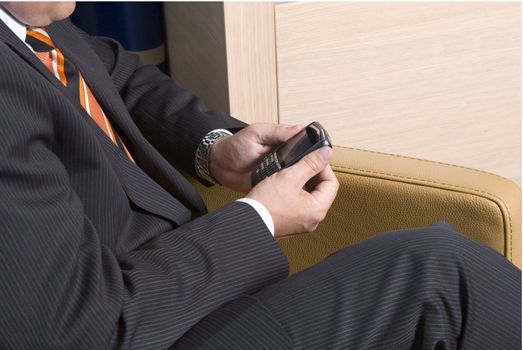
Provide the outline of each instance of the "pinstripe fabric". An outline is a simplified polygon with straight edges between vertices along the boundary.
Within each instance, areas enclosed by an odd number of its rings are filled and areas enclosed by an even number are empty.
[[[521,272],[495,251],[471,241],[455,231],[445,222],[430,227],[386,233],[336,253],[320,264],[268,287],[250,297],[248,306],[242,297],[222,307],[203,320],[181,339],[173,349],[286,349],[290,346],[297,349],[521,349]],[[264,322],[256,323],[258,318],[274,317],[282,327],[290,340],[281,339],[282,335]],[[256,332],[250,332],[244,328],[257,324]]]
[[[193,173],[192,162],[198,143],[208,131],[219,128],[240,129],[244,124],[221,113],[206,111],[199,100],[153,67],[145,66],[110,39],[90,38],[64,20],[46,28],[55,42],[79,69],[133,155],[135,165],[105,135],[52,74],[18,38],[0,22],[0,218],[0,347],[8,349],[167,349],[181,339],[177,346],[193,348],[344,348],[349,345],[384,349],[410,345],[417,348],[441,337],[450,343],[457,333],[461,344],[474,346],[480,333],[492,335],[492,341],[511,337],[520,324],[507,309],[519,291],[512,281],[518,281],[519,272],[494,253],[439,228],[425,239],[411,239],[412,233],[386,235],[328,258],[325,263],[286,280],[287,262],[260,217],[249,204],[235,202],[209,214],[198,194],[172,165]]]
[[[209,315],[191,330],[175,345],[170,349],[175,350],[182,350],[198,349],[202,350],[213,349],[240,349],[245,350],[268,349],[293,349],[292,341],[280,324],[274,322],[274,317],[271,312],[253,297],[248,295],[242,295]]]
[[[208,215],[199,195],[171,164],[192,170],[183,159],[193,158],[201,134],[218,127],[233,129],[245,125],[221,113],[207,112],[199,101],[153,67],[142,66],[136,56],[126,53],[113,41],[86,37],[66,20],[47,27],[54,42],[79,69],[121,136],[130,148],[138,166],[130,161],[122,150],[118,149],[63,86],[38,59],[4,24],[0,24],[0,228],[0,348],[4,349],[166,349],[197,322],[215,309],[240,295],[253,292],[287,276],[287,263],[272,236],[254,209],[243,203],[233,203]],[[168,161],[150,144],[133,121],[145,118],[140,124],[152,138],[168,137],[162,142]],[[178,148],[178,138],[187,141]]]
[[[134,161],[127,148],[114,130],[111,124],[82,75],[70,61],[66,60],[60,49],[56,47],[49,35],[44,28],[27,28],[26,42],[33,48],[35,54],[51,73],[67,88],[68,92],[78,100],[86,112],[113,142],[117,147],[121,147],[129,159],[134,162]]]

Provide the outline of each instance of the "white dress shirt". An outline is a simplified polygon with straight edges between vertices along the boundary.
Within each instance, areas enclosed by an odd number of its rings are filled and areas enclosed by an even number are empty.
[[[2,20],[13,32],[13,33],[32,50],[31,46],[26,43],[25,43],[26,35],[26,27],[25,25],[14,18],[0,5],[0,20]]]
[[[14,18],[0,5],[0,18],[13,32],[13,33],[33,51],[33,50],[29,44],[25,43],[26,35],[26,26],[18,21]],[[264,205],[257,201],[253,199],[247,198],[242,198],[237,200],[237,201],[245,203],[252,206],[255,209],[262,219],[273,236],[274,236],[274,225],[273,220],[271,215]]]

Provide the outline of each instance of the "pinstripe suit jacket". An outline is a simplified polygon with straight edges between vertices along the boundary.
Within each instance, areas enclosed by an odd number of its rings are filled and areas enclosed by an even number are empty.
[[[136,56],[127,53],[114,40],[88,37],[65,19],[46,28],[55,43],[82,73],[102,107],[131,152],[138,166],[129,161],[113,144],[24,44],[0,21],[0,348],[141,348],[161,349],[170,346],[193,325],[220,305],[244,293],[250,293],[287,275],[287,262],[255,209],[243,203],[234,203],[208,214],[201,198],[175,167],[191,171],[196,147],[205,134],[215,128],[240,128],[244,124],[221,113],[206,111],[199,100],[153,67],[142,65]]]

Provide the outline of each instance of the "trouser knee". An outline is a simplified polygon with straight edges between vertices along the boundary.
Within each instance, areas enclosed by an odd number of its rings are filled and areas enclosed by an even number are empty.
[[[449,224],[445,222],[440,222],[431,226],[401,231],[397,231],[390,233],[391,236],[389,240],[390,248],[399,253],[405,253],[422,257],[425,261],[427,257],[446,258],[453,256],[457,261],[477,251],[479,245],[456,230]]]

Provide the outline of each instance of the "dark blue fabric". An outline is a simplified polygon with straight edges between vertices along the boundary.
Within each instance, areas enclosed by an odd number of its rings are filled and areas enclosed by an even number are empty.
[[[110,37],[120,42],[126,50],[135,51],[143,51],[153,49],[158,47],[164,43],[164,28],[163,3],[159,2],[78,2],[75,10],[71,17],[72,22],[77,26],[91,35],[98,36],[105,36]],[[157,66],[164,71],[166,67],[165,61]]]

